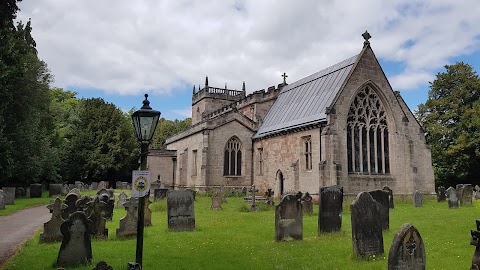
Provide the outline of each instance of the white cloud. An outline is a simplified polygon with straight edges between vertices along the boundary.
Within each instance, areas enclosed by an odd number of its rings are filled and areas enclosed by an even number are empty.
[[[188,118],[192,116],[192,114],[191,107],[189,107],[184,109],[178,110],[171,110],[171,112],[177,115],[181,116],[185,118]]]
[[[147,90],[160,94],[171,95],[173,89],[199,83],[203,85],[204,76],[209,75],[210,84],[222,87],[226,81],[229,87],[239,89],[245,79],[248,93],[282,82],[281,73],[288,72],[290,81],[294,81],[360,52],[364,41],[361,35],[367,28],[372,35],[371,44],[378,57],[402,63],[406,69],[391,78],[392,85],[397,91],[412,88],[431,79],[434,70],[448,63],[450,58],[479,50],[480,29],[476,26],[480,18],[480,5],[474,0],[385,1],[381,0],[359,1],[355,0],[297,1],[292,0],[278,1],[234,0],[193,1],[187,0],[170,1],[86,0],[37,0],[19,2],[21,10],[17,17],[25,21],[32,17],[33,35],[36,40],[40,57],[47,62],[56,78],[56,85],[62,87],[71,86],[102,89],[110,93],[127,94],[139,94]]]

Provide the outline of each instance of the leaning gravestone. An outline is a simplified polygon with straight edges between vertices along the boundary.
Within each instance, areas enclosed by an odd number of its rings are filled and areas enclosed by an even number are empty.
[[[319,233],[323,232],[327,232],[340,231],[342,222],[343,198],[343,187],[332,186],[330,187],[320,187],[319,209],[318,224],[318,229]]]
[[[352,235],[353,250],[356,255],[360,257],[367,258],[374,255],[379,255],[384,253],[383,237],[381,224],[379,219],[380,213],[379,205],[368,192],[361,192],[356,197],[350,207],[351,213]]]
[[[62,194],[62,184],[50,184],[49,187],[49,197],[54,197],[61,196]]]
[[[120,226],[116,231],[117,238],[118,237],[125,237],[134,236],[137,234],[138,214],[138,202],[139,201],[132,197],[131,198],[126,200],[128,201],[122,205],[126,208],[126,216],[121,219],[120,220]]]
[[[2,210],[6,208],[5,206],[6,204],[6,195],[3,190],[0,189],[0,210]]]
[[[14,205],[15,195],[15,187],[3,187],[2,189],[6,195],[6,205]]]
[[[292,194],[286,194],[282,199],[276,207],[275,212],[275,240],[278,241],[285,239],[285,237],[290,237],[297,240],[303,240],[303,214],[301,201],[301,196]]]
[[[388,230],[389,228],[389,196],[388,192],[383,190],[378,189],[376,190],[370,191],[369,193],[375,201],[379,203],[380,216],[380,220],[382,227],[383,230]]]
[[[210,209],[215,210],[222,210],[222,206],[221,205],[222,201],[222,197],[219,193],[215,193],[212,197],[211,200],[211,204]]]
[[[388,191],[389,201],[389,207],[390,209],[394,209],[394,205],[393,190],[387,186],[383,186],[382,190],[386,191],[387,193]]]
[[[458,199],[456,195],[456,191],[453,187],[449,187],[446,191],[446,194],[448,198],[448,204],[449,208],[457,208],[459,207],[458,203]]]
[[[116,207],[119,208],[123,207],[123,205],[126,201],[128,197],[128,196],[125,192],[121,191],[123,192],[118,195],[118,199]]]
[[[457,184],[456,187],[456,195],[458,199],[460,207],[461,206],[463,205],[463,189],[464,185],[462,184]]]
[[[171,191],[167,193],[168,228],[171,230],[177,231],[194,230],[195,228],[194,203],[194,194],[190,191]]]
[[[41,198],[42,196],[42,185],[40,184],[30,184],[30,198]]]
[[[414,201],[414,206],[417,207],[421,207],[423,204],[423,195],[420,191],[416,190],[414,193],[413,197]]]
[[[44,223],[44,232],[40,234],[40,242],[52,242],[61,241],[63,238],[60,228],[65,221],[62,217],[62,213],[68,206],[62,202],[62,200],[57,197],[53,203],[47,206],[47,207],[53,215],[50,220]]]
[[[309,193],[307,192],[301,196],[301,202],[303,210],[304,213],[311,214],[313,213],[313,199]]]
[[[405,223],[397,233],[394,238],[390,250],[388,260],[388,270],[402,270],[406,269],[411,270],[426,270],[426,254],[424,244],[421,236],[417,229],[411,223]]]
[[[470,206],[472,205],[473,195],[473,188],[471,184],[466,184],[463,186],[462,195],[462,200],[464,205],[466,206]]]
[[[471,238],[470,245],[476,246],[476,248],[472,259],[472,263],[471,270],[480,269],[480,220],[476,220],[476,230],[471,230]]]
[[[439,186],[437,190],[437,202],[445,201],[446,199],[446,193],[445,193],[446,191],[444,186]]]
[[[85,264],[89,264],[92,260],[91,239],[89,234],[93,234],[92,222],[88,220],[84,212],[78,211],[70,216],[61,226],[61,231],[63,238],[59,253],[57,259],[57,266],[62,267],[75,266]]]

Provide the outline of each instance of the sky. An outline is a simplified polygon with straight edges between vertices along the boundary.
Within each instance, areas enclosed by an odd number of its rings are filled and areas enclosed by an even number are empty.
[[[470,64],[480,72],[480,5],[478,0],[413,0],[409,1],[385,0],[211,0],[207,1],[175,0],[32,0],[24,0],[18,4],[21,10],[17,15],[17,20],[32,21],[32,34],[36,42],[39,56],[48,66],[55,78],[52,87],[58,87],[77,92],[77,98],[102,98],[126,111],[141,107],[144,93],[148,93],[152,108],[160,111],[165,119],[183,119],[191,116],[191,99],[193,85],[203,87],[207,75],[210,86],[240,90],[245,80],[247,94],[284,82],[280,74],[287,73],[287,83],[296,81],[359,53],[363,46],[363,34],[367,29],[371,36],[370,43],[393,89],[399,91],[412,111],[428,99],[429,83],[434,80],[437,73],[445,71],[444,66],[460,61]]]

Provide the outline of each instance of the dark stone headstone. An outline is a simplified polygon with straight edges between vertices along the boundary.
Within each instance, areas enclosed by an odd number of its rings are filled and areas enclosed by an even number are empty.
[[[62,189],[63,185],[61,184],[50,184],[49,187],[49,197],[54,197],[61,196],[62,194]]]
[[[126,210],[126,216],[121,219],[120,220],[120,225],[116,232],[117,237],[125,237],[134,236],[137,234],[138,214],[138,200],[132,197],[133,198],[127,199],[127,202],[123,204]]]
[[[460,207],[461,206],[463,205],[463,186],[465,185],[461,184],[457,184],[456,187],[456,195],[458,199]]]
[[[421,236],[417,229],[411,223],[405,223],[394,237],[390,250],[388,260],[388,270],[402,270],[406,269],[413,270],[425,270],[426,264],[426,254],[424,244]]]
[[[464,206],[470,206],[472,205],[473,195],[473,188],[471,184],[465,184],[463,187],[462,195],[462,199]]]
[[[18,187],[16,188],[15,197],[18,198],[22,198],[26,197],[26,190],[22,187]]]
[[[388,230],[389,228],[389,196],[388,192],[383,190],[378,189],[376,190],[370,191],[369,193],[375,201],[379,203],[380,215],[380,219],[381,225],[383,230]]]
[[[195,228],[194,203],[194,197],[193,192],[189,191],[170,191],[167,195],[168,222],[168,228],[175,231],[194,230]]]
[[[116,207],[119,208],[123,207],[123,204],[127,201],[128,195],[124,192],[123,192],[118,195],[118,199]]]
[[[77,207],[76,203],[79,198],[79,196],[75,193],[69,193],[66,197],[64,201],[64,202],[67,206],[67,208],[63,211],[62,216],[63,219],[66,220],[68,219],[70,215],[77,211]]]
[[[221,207],[222,200],[222,196],[218,193],[216,193],[212,196],[211,201],[211,205],[210,209],[215,210],[222,210],[222,205]]]
[[[115,205],[115,201],[114,190],[112,189],[102,189],[98,191],[97,192],[97,197],[99,197],[101,201],[105,202],[106,206],[105,207],[105,218],[108,220],[112,220],[113,216],[113,213]]]
[[[413,195],[414,202],[414,206],[417,207],[421,207],[423,204],[423,195],[420,191],[416,190]]]
[[[0,190],[0,210],[2,210],[6,208],[6,206],[5,208],[7,198],[6,195],[3,190]]]
[[[332,186],[330,187],[321,187],[319,197],[319,205],[318,228],[318,233],[327,232],[340,231],[342,222],[343,200],[343,187]]]
[[[394,205],[393,190],[387,186],[383,186],[382,190],[386,191],[387,193],[388,191],[389,201],[389,207],[390,209],[394,209]]]
[[[306,193],[302,195],[301,202],[303,210],[304,213],[311,214],[313,213],[313,199],[309,193],[307,191]]]
[[[154,201],[157,201],[165,199],[167,195],[168,189],[155,189],[154,192]]]
[[[285,237],[290,237],[297,240],[303,240],[303,214],[301,201],[301,197],[297,195],[291,194],[286,194],[282,199],[276,207],[275,212],[275,240],[278,241],[285,239]]]
[[[444,186],[439,186],[437,190],[437,202],[445,201],[446,199],[446,193],[445,193],[446,191]]]
[[[3,187],[2,189],[4,192],[6,196],[6,205],[14,205],[15,195],[15,187]]]
[[[90,236],[93,232],[92,222],[88,220],[84,212],[78,211],[69,216],[71,217],[61,225],[61,231],[63,238],[59,253],[57,259],[57,266],[63,267],[74,266],[85,264],[89,264],[92,260],[91,240]]]
[[[62,217],[62,213],[68,206],[62,202],[62,200],[57,197],[54,202],[47,206],[47,207],[53,215],[50,220],[44,223],[44,232],[40,234],[40,242],[52,242],[61,241],[63,238],[63,236],[60,229],[65,220]]]
[[[105,261],[100,261],[96,264],[95,268],[92,269],[94,270],[113,270],[113,267],[108,265]]]
[[[476,230],[471,230],[471,238],[470,245],[472,245],[476,247],[472,260],[472,263],[471,270],[480,269],[480,220],[476,220]]]
[[[458,208],[459,206],[459,204],[456,191],[457,190],[452,187],[450,187],[446,190],[446,194],[448,198],[448,204],[449,208]]]
[[[30,198],[41,198],[42,196],[42,185],[40,184],[31,184],[30,187]]]
[[[381,224],[379,219],[380,213],[380,206],[372,197],[368,192],[360,192],[351,205],[351,214],[352,234],[353,250],[356,255],[360,257],[367,258],[374,255],[379,255],[384,253],[383,237]]]

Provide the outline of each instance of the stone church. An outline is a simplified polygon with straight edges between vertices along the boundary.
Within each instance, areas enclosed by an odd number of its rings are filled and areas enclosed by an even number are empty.
[[[365,40],[360,53],[288,85],[284,74],[284,83],[246,95],[245,82],[241,91],[209,86],[207,77],[204,87],[196,91],[194,86],[192,98],[192,124],[190,128],[166,140],[166,149],[149,149],[148,166],[153,180],[158,179],[164,187],[171,189],[193,188],[200,190],[222,187],[247,188],[253,184],[262,192],[271,187],[277,196],[288,192],[299,191],[316,194],[322,186],[338,185],[344,187],[344,193],[355,195],[359,192],[389,186],[396,194],[410,194],[417,190],[429,194],[434,192],[434,179],[430,151],[426,144],[423,130],[398,92],[392,89],[370,45],[370,35],[366,31],[363,35]]]

